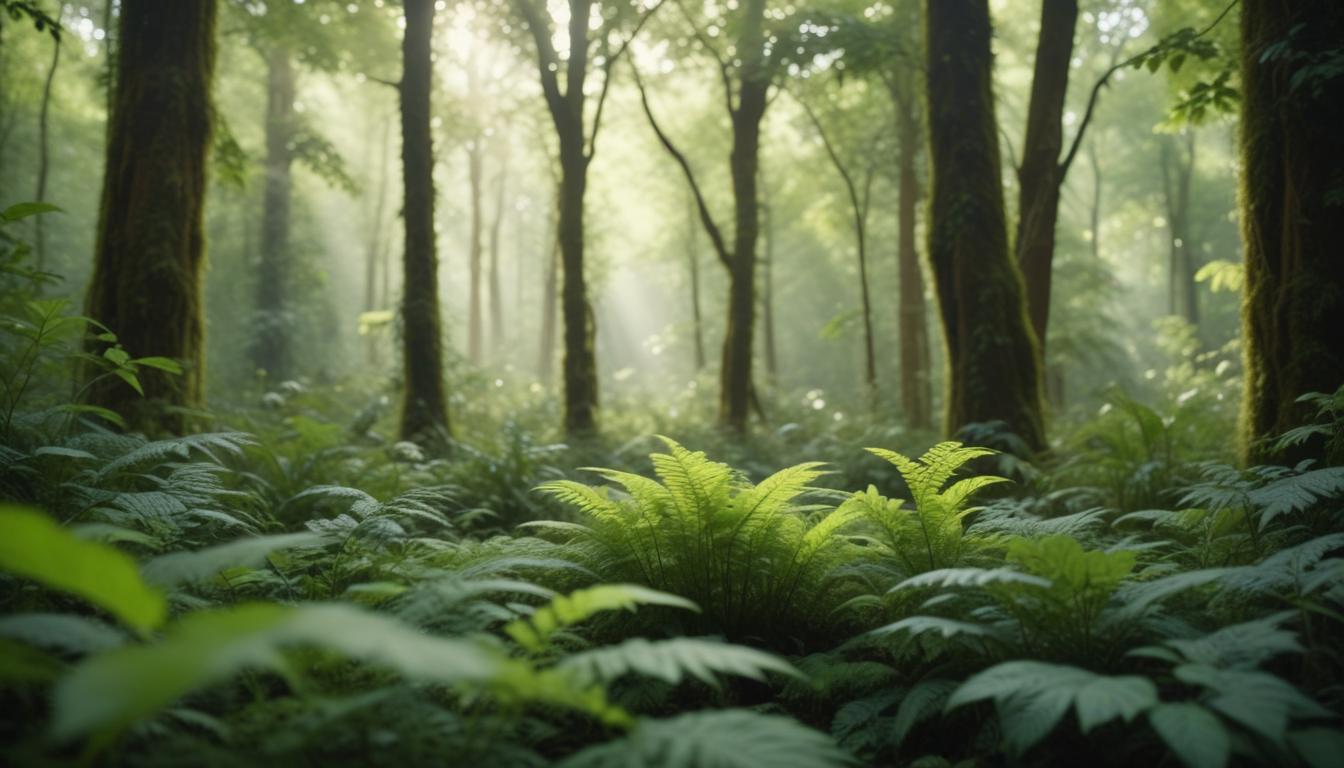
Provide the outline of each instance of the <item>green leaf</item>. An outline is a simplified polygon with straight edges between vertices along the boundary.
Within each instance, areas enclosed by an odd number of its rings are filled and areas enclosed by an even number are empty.
[[[126,643],[127,635],[114,627],[92,618],[69,614],[52,614],[24,613],[0,617],[0,636],[42,648],[70,653],[83,654],[117,647]]]
[[[183,370],[182,366],[175,360],[165,357],[151,356],[147,357],[136,358],[130,361],[136,365],[158,369],[173,374],[181,374]]]
[[[168,612],[163,595],[145,584],[133,559],[121,552],[105,545],[80,539],[43,514],[31,509],[10,505],[0,505],[0,569],[38,581],[47,586],[77,595],[116,616],[129,626],[143,634],[161,625]]]
[[[559,763],[560,768],[761,768],[836,768],[855,764],[853,757],[836,746],[829,737],[786,717],[760,714],[742,708],[713,711],[695,712],[665,719],[643,721],[625,738],[587,748]]]
[[[600,612],[612,610],[634,610],[637,605],[660,605],[698,611],[698,607],[692,602],[683,598],[632,584],[606,584],[576,591],[568,595],[558,596],[535,612],[530,618],[514,620],[504,628],[508,635],[525,648],[532,651],[540,651],[554,632],[578,623]]]
[[[1225,727],[1219,719],[1202,706],[1194,703],[1161,703],[1148,713],[1149,723],[1175,755],[1189,768],[1222,768],[1227,764],[1230,748],[1228,735]]]
[[[253,567],[264,562],[267,555],[276,550],[319,545],[326,542],[326,536],[317,533],[303,532],[246,538],[196,551],[171,553],[150,560],[141,568],[141,573],[147,582],[168,589],[186,582],[199,580],[231,567]]]
[[[109,735],[134,722],[158,712],[191,691],[223,681],[246,669],[286,670],[282,650],[297,646],[326,648],[353,658],[389,667],[416,682],[485,684],[500,674],[504,658],[473,642],[432,637],[394,620],[345,605],[311,604],[296,608],[255,602],[217,611],[193,613],[173,625],[160,643],[117,649],[86,660],[60,681],[53,693],[52,737],[62,741],[89,734]]]
[[[773,655],[748,647],[702,638],[674,638],[660,641],[632,638],[618,645],[572,654],[559,663],[558,669],[572,671],[579,679],[591,682],[610,682],[626,674],[635,674],[657,678],[675,686],[688,676],[715,687],[719,684],[716,675],[727,674],[763,681],[768,671],[803,679],[802,674],[789,663]]]
[[[1344,733],[1337,729],[1321,728],[1312,728],[1289,733],[1289,741],[1294,751],[1312,768],[1338,768],[1341,758],[1344,754]]]
[[[0,219],[7,223],[14,222],[36,215],[55,212],[64,212],[60,207],[48,203],[30,202],[25,202],[13,205],[0,212]]]

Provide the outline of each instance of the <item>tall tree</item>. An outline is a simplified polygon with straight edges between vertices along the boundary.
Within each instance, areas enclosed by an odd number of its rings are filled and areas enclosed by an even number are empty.
[[[34,200],[39,203],[46,202],[46,191],[48,179],[50,139],[49,134],[49,116],[53,85],[60,59],[61,39],[59,32],[53,31],[53,46],[52,57],[44,83],[39,114],[39,167]],[[45,269],[46,257],[46,245],[44,217],[38,216],[35,223],[36,233],[36,265],[39,270]]]
[[[1249,461],[1282,460],[1290,462],[1319,453],[1319,444],[1310,441],[1275,456],[1263,439],[1309,422],[1315,416],[1313,407],[1295,400],[1306,392],[1332,392],[1344,382],[1344,336],[1339,333],[1339,318],[1344,315],[1344,258],[1340,257],[1344,236],[1344,144],[1338,140],[1338,127],[1344,124],[1344,77],[1339,76],[1338,65],[1344,54],[1344,5],[1334,0],[1243,0],[1241,24],[1241,73],[1244,95],[1240,132],[1242,171],[1241,214],[1245,270],[1243,328],[1246,369],[1244,416],[1245,457]],[[1335,463],[1344,463],[1344,455],[1328,457]],[[1332,67],[1317,67],[1321,61],[1337,63]]]
[[[286,378],[291,372],[291,323],[287,321],[291,268],[289,246],[291,219],[292,167],[294,159],[295,117],[295,81],[292,57],[286,45],[274,42],[266,52],[267,76],[267,93],[265,123],[265,142],[266,146],[261,241],[256,283],[257,326],[253,346],[253,360],[256,367],[276,378]]]
[[[863,331],[865,369],[864,382],[870,396],[875,398],[878,386],[867,256],[867,230],[873,182],[876,175],[876,152],[865,152],[868,156],[861,177],[857,177],[843,158],[817,115],[807,102],[799,97],[798,102],[819,136],[827,155],[843,182],[850,206],[856,245]]]
[[[1056,228],[1062,183],[1073,158],[1073,151],[1061,162],[1064,141],[1062,122],[1073,52],[1078,0],[1042,0],[1040,24],[1021,163],[1017,171],[1019,185],[1017,229],[1015,243],[1016,255],[1025,280],[1029,316],[1042,356],[1044,349],[1049,315]]]
[[[1190,209],[1196,157],[1196,134],[1193,128],[1187,128],[1180,148],[1173,137],[1162,137],[1160,155],[1169,246],[1168,279],[1168,309],[1170,314],[1179,316],[1192,325],[1199,321],[1195,255],[1190,243]]]
[[[402,48],[403,73],[399,86],[401,107],[405,240],[402,316],[403,333],[404,387],[400,430],[401,438],[427,440],[449,429],[443,375],[441,323],[438,292],[438,266],[434,225],[433,149],[431,136],[432,49],[435,0],[404,0],[405,26]]]
[[[483,329],[484,298],[482,292],[482,272],[483,250],[482,238],[484,197],[483,162],[484,149],[481,135],[466,144],[468,167],[468,181],[470,197],[470,213],[468,253],[468,358],[473,364],[480,365],[483,361],[484,334]]]
[[[506,211],[508,171],[508,150],[507,143],[503,143],[496,179],[495,204],[490,228],[489,243],[489,263],[488,284],[490,304],[490,336],[493,358],[498,359],[502,355],[506,345],[504,334],[504,313],[501,280],[501,261],[500,257],[503,221]]]
[[[201,272],[205,244],[202,215],[212,123],[211,93],[215,59],[216,0],[167,4],[148,0],[121,0],[116,74],[93,272],[86,302],[87,314],[115,331],[126,350],[134,356],[164,356],[182,361],[186,372],[178,377],[155,370],[146,371],[141,381],[147,399],[168,406],[198,406],[203,400],[203,321],[201,303]],[[133,427],[179,431],[185,426],[182,412],[172,408],[143,408],[135,392],[119,380],[102,380],[89,388],[89,402],[121,413]]]
[[[760,234],[759,163],[761,125],[771,100],[771,89],[795,49],[807,50],[814,39],[808,32],[809,26],[788,15],[767,31],[766,0],[747,0],[729,8],[736,16],[724,23],[738,32],[725,53],[715,46],[710,30],[699,23],[682,2],[676,3],[700,46],[713,57],[723,90],[723,102],[733,138],[729,162],[734,209],[732,238],[727,237],[710,210],[689,159],[659,124],[650,105],[647,89],[636,71],[636,83],[645,113],[661,144],[680,167],[696,199],[699,218],[718,257],[730,276],[727,319],[720,371],[719,422],[733,432],[745,432],[751,410],[759,407],[753,384],[753,338],[755,325],[757,241]]]
[[[688,192],[686,209],[685,252],[687,261],[692,317],[693,344],[695,368],[697,373],[703,371],[706,365],[700,290],[700,255],[697,245],[699,226],[697,221],[694,198]],[[767,316],[769,311],[767,304]]]
[[[1022,279],[1009,250],[992,82],[991,25],[988,0],[926,0],[926,86],[929,97],[928,126],[932,180],[928,254],[937,288],[948,358],[947,428],[952,431],[970,422],[1002,421],[1034,451],[1045,447],[1040,364],[1034,336],[1027,318]]]
[[[920,185],[917,164],[922,144],[920,110],[911,75],[906,74],[891,90],[897,110],[898,139],[897,162],[898,186],[898,250],[900,366],[901,401],[906,423],[913,429],[931,429],[933,425],[933,410],[931,384],[931,360],[924,281],[917,244],[917,214],[920,197]]]
[[[629,5],[622,3],[600,11],[594,26],[595,0],[568,0],[567,53],[563,60],[555,45],[556,34],[545,4],[536,0],[511,0],[533,38],[543,94],[556,131],[560,170],[558,234],[562,270],[561,309],[564,325],[564,381],[565,429],[573,434],[593,431],[598,400],[598,384],[594,345],[594,319],[586,284],[584,206],[588,170],[594,155],[604,107],[612,78],[612,69],[646,21],[661,5],[661,1],[635,15],[631,32],[620,43],[614,40],[631,20]],[[590,67],[596,57],[602,74],[602,82],[591,120],[586,116]]]

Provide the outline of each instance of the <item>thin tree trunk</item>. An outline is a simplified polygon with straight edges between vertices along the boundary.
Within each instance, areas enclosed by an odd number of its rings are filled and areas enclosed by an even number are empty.
[[[1316,420],[1316,405],[1296,401],[1304,392],[1333,392],[1344,380],[1344,336],[1339,329],[1344,310],[1344,259],[1340,258],[1344,219],[1339,203],[1344,175],[1344,143],[1339,141],[1338,128],[1344,124],[1344,77],[1313,76],[1307,67],[1337,51],[1344,36],[1344,6],[1335,0],[1243,0],[1241,14],[1241,76],[1243,87],[1241,131],[1241,216],[1246,276],[1243,298],[1243,342],[1245,351],[1244,452],[1247,462],[1280,461],[1291,464],[1306,458],[1322,459],[1325,443],[1319,436],[1277,454],[1264,439]],[[1344,464],[1344,441],[1335,437],[1333,455],[1325,455],[1326,463]],[[1292,56],[1267,56],[1267,48],[1288,41]]]
[[[762,176],[761,192],[762,196],[761,212],[763,217],[762,230],[764,241],[762,275],[762,317],[765,369],[771,385],[778,384],[778,361],[776,329],[774,319],[774,290],[773,277],[775,261],[774,216],[772,205],[767,199],[768,186]]]
[[[923,275],[920,266],[916,234],[916,218],[920,194],[916,165],[918,149],[921,145],[919,118],[914,112],[913,101],[908,93],[905,98],[898,99],[899,141],[898,172],[899,184],[898,238],[899,320],[902,407],[908,427],[929,431],[933,426],[929,337]]]
[[[46,196],[49,166],[49,112],[53,83],[60,59],[61,43],[60,38],[54,38],[52,57],[43,88],[39,117],[39,162],[35,201],[41,203],[46,201]],[[45,269],[46,259],[45,216],[37,216],[35,220],[35,244],[36,266],[39,271]]]
[[[506,347],[503,328],[504,324],[503,305],[500,269],[500,244],[506,197],[508,170],[507,148],[497,176],[497,185],[495,206],[489,240],[489,269],[488,284],[490,300],[490,321],[491,357],[497,360],[501,357]]]
[[[277,44],[267,52],[268,87],[267,92],[265,181],[261,246],[256,285],[256,323],[253,342],[253,361],[256,368],[266,372],[274,380],[288,377],[291,367],[291,338],[293,329],[287,304],[290,298],[291,260],[289,240],[292,181],[295,85],[291,56],[287,49]]]
[[[1022,277],[1009,252],[992,84],[991,27],[988,0],[926,0],[927,90],[929,97],[929,138],[933,185],[928,253],[937,287],[949,363],[946,429],[952,433],[968,423],[1002,421],[1033,450],[1045,448],[1039,352],[1027,316]]]
[[[1196,153],[1196,139],[1194,130],[1187,130],[1183,156],[1176,158],[1175,140],[1166,137],[1162,140],[1160,156],[1163,176],[1169,240],[1168,287],[1168,312],[1182,318],[1192,325],[1197,325],[1199,320],[1197,289],[1194,277],[1196,270],[1189,241],[1189,211]]]
[[[685,252],[690,290],[694,361],[696,373],[702,372],[706,364],[706,357],[703,339],[703,328],[700,295],[699,253],[697,247],[697,236],[698,228],[695,218],[695,199],[688,191],[686,213]]]
[[[554,367],[557,312],[557,300],[559,276],[560,248],[556,227],[553,223],[548,229],[548,237],[546,243],[546,267],[543,285],[542,310],[538,364],[538,370],[540,381],[548,383],[552,380]],[[556,206],[558,212],[558,199]]]
[[[1038,41],[1021,166],[1018,171],[1019,195],[1016,254],[1025,282],[1029,316],[1038,344],[1038,354],[1043,360],[1050,307],[1055,236],[1060,196],[1065,170],[1059,161],[1063,145],[1062,119],[1074,42],[1074,33],[1078,12],[1077,0],[1043,0]]]
[[[202,217],[211,131],[211,90],[215,59],[216,0],[168,4],[146,0],[121,0],[117,74],[93,269],[85,313],[112,329],[131,356],[165,356],[183,362],[183,375],[144,369],[140,377],[147,402],[188,408],[199,406],[203,398],[203,328],[201,277],[205,239]],[[186,425],[181,409],[148,409],[133,390],[117,378],[89,381],[88,402],[121,413],[132,427],[180,432]]]
[[[1088,156],[1092,172],[1093,186],[1092,200],[1089,215],[1089,223],[1091,234],[1090,243],[1093,259],[1099,261],[1101,257],[1100,232],[1103,195],[1103,184],[1100,159],[1095,142],[1089,142]]]
[[[386,196],[389,176],[388,149],[391,121],[385,117],[382,121],[381,139],[374,145],[377,156],[377,182],[365,262],[364,312],[372,312],[387,305],[380,302],[380,296],[385,295],[387,288],[384,284],[380,292],[379,281],[380,266],[383,262],[382,253],[386,246],[385,219]],[[371,365],[379,364],[378,345],[375,334],[370,334],[365,343],[367,362]]]
[[[482,269],[483,183],[481,136],[477,136],[467,148],[470,201],[470,226],[468,250],[469,282],[468,327],[468,358],[473,364],[481,365],[483,352],[483,323]]]
[[[434,201],[432,136],[431,132],[432,42],[435,0],[404,0],[406,21],[402,48],[403,72],[400,88],[403,149],[405,244],[402,312],[405,391],[403,397],[400,434],[403,439],[429,440],[449,430],[443,375],[441,325],[438,291],[438,268],[434,227]]]
[[[869,166],[861,192],[853,176],[840,157],[837,150],[826,133],[819,119],[807,104],[799,98],[798,102],[812,123],[820,138],[829,158],[843,181],[850,204],[858,260],[862,318],[864,331],[865,373],[865,385],[873,405],[876,405],[877,380],[871,306],[867,265],[866,234],[868,211],[874,168]]]

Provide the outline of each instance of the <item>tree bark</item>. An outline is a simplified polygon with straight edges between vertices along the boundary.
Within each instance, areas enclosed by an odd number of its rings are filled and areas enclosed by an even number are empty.
[[[1029,317],[1038,342],[1038,353],[1043,359],[1050,307],[1055,234],[1060,196],[1065,170],[1059,161],[1063,145],[1062,118],[1065,103],[1078,9],[1077,0],[1042,0],[1041,19],[1021,165],[1018,170],[1019,196],[1016,254],[1025,282]]]
[[[916,164],[920,143],[920,122],[911,98],[898,100],[899,142],[898,169],[899,202],[898,221],[899,322],[902,406],[907,425],[913,429],[930,430],[933,426],[929,337],[923,277],[920,266],[916,235],[916,217],[920,193]]]
[[[121,4],[117,75],[109,136],[93,272],[86,301],[86,313],[115,331],[131,356],[164,356],[182,361],[184,374],[177,376],[146,369],[140,377],[147,403],[119,379],[100,380],[88,388],[88,401],[122,414],[133,428],[179,432],[186,426],[181,410],[145,406],[199,407],[203,398],[203,330],[201,276],[205,242],[202,216],[211,132],[211,96],[215,57],[216,0],[168,4],[144,0],[124,0]]]
[[[591,307],[588,301],[584,270],[584,197],[586,190],[588,159],[583,150],[582,123],[575,123],[571,129],[562,130],[560,137],[560,155],[562,175],[558,230],[561,259],[561,310],[564,344],[563,376],[565,388],[565,427],[569,433],[585,433],[594,430],[598,393],[594,346],[595,324]]]
[[[557,299],[559,275],[559,240],[555,225],[553,223],[548,230],[549,237],[546,242],[546,266],[543,287],[541,328],[539,345],[538,370],[541,381],[549,383],[553,378],[557,312]],[[556,206],[558,215],[558,200]]]
[[[445,401],[434,216],[433,153],[431,131],[432,43],[435,0],[405,0],[405,30],[402,48],[403,70],[400,88],[403,158],[405,243],[402,313],[405,390],[403,396],[400,434],[403,439],[431,440],[450,429]]]
[[[287,302],[290,297],[291,261],[289,242],[291,211],[295,86],[291,55],[283,46],[276,45],[267,52],[267,87],[265,180],[261,245],[256,284],[256,322],[253,344],[253,361],[256,368],[267,373],[272,380],[282,379],[290,375],[292,323]]]
[[[54,38],[53,43],[53,51],[51,61],[44,84],[39,115],[39,165],[35,196],[35,201],[41,203],[46,201],[46,193],[49,171],[49,114],[52,89],[60,58],[61,43],[60,38]],[[36,267],[39,271],[46,269],[46,259],[45,217],[37,216],[35,220],[35,245]]]
[[[933,186],[928,252],[938,293],[949,364],[946,427],[950,433],[971,422],[1003,421],[1032,451],[1045,448],[1039,352],[1027,315],[1022,277],[1009,251],[992,83],[991,25],[987,0],[928,0],[926,4],[927,92],[929,96],[929,131]]]
[[[1344,183],[1344,143],[1339,142],[1338,127],[1344,124],[1344,79],[1315,77],[1303,70],[1318,58],[1338,51],[1344,32],[1344,6],[1334,0],[1243,0],[1241,24],[1243,97],[1240,136],[1242,167],[1241,217],[1244,253],[1243,338],[1246,377],[1243,413],[1243,453],[1248,462],[1284,461],[1289,464],[1308,457],[1321,458],[1323,444],[1318,438],[1276,455],[1263,439],[1315,420],[1315,407],[1295,400],[1306,392],[1333,392],[1344,380],[1344,336],[1338,330],[1344,312],[1344,260],[1340,256],[1344,235]],[[1289,55],[1265,57],[1267,47],[1287,41]],[[1325,457],[1329,463],[1344,463],[1344,441],[1336,440],[1336,455]],[[1294,75],[1307,79],[1294,85]]]

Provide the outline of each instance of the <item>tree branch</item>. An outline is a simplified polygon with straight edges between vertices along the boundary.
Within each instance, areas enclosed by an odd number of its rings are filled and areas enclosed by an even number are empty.
[[[560,93],[557,74],[558,66],[558,56],[551,40],[549,24],[545,22],[532,0],[513,0],[514,6],[524,18],[532,34],[537,50],[537,56],[541,82],[544,94],[554,118],[558,118],[565,102],[564,96]]]
[[[685,6],[683,0],[674,0],[678,8],[693,31],[697,39],[715,60],[718,66],[725,96],[725,106],[730,115],[736,115],[736,109],[733,104],[733,96],[732,81],[729,64],[710,42],[708,36],[699,27]]]
[[[640,17],[631,33],[622,43],[614,53],[607,57],[603,64],[603,83],[598,100],[585,157],[590,163],[595,152],[596,140],[600,129],[604,108],[612,79],[612,74],[615,63],[621,58],[647,21],[663,6],[665,0],[659,0]]]
[[[1058,168],[1060,180],[1066,175],[1080,148],[1081,142],[1092,119],[1101,90],[1109,84],[1109,80],[1117,71],[1136,65],[1163,47],[1163,41],[1159,41],[1157,44],[1136,55],[1110,67],[1094,85],[1090,93],[1087,105],[1082,119],[1068,151]],[[1233,0],[1210,24],[1192,37],[1190,42],[1206,35],[1219,25],[1230,12],[1239,4],[1240,0]]]
[[[713,219],[692,169],[686,157],[673,143],[657,122],[649,103],[647,92],[637,67],[631,59],[630,65],[643,109],[650,125],[664,148],[680,166],[693,193],[701,222],[709,237],[719,259],[726,268],[732,270],[732,260],[728,252],[722,232]]]

